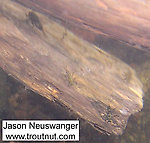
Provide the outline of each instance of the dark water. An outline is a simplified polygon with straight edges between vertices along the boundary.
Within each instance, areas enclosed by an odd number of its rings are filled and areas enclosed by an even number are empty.
[[[102,39],[99,36],[96,40],[95,44],[100,45],[99,42],[101,43],[101,48],[121,59],[135,69],[139,78],[145,87],[143,88],[144,94],[144,107],[141,112],[135,114],[135,115],[131,116],[128,122],[127,127],[124,132],[122,136],[111,136],[101,135],[88,124],[80,119],[81,123],[80,132],[80,143],[149,143],[150,137],[150,54],[136,49],[131,47],[128,47],[122,43],[118,43],[117,41],[111,40]],[[71,112],[63,108],[59,103],[55,102],[51,102],[39,95],[31,91],[26,89],[25,86],[16,81],[12,77],[7,75],[1,68],[0,70],[0,119],[58,119],[74,119],[78,118]]]

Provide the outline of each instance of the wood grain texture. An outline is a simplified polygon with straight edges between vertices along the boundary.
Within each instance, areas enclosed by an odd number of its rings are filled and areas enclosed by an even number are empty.
[[[136,76],[135,72],[132,68],[115,57],[112,56],[100,49],[76,36],[66,28],[45,16],[39,13],[33,11],[9,0],[0,1],[0,67],[34,91],[51,100],[55,99],[62,104],[67,107],[94,126],[95,128],[104,133],[112,133],[117,135],[122,134],[123,130],[126,126],[129,116],[134,113],[140,111],[143,106],[142,95],[142,85]],[[28,15],[32,12],[32,16]]]

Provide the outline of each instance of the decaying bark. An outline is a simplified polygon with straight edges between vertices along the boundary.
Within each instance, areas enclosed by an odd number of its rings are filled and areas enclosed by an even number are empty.
[[[50,100],[56,99],[62,104],[66,106],[93,125],[98,130],[106,133],[121,134],[126,126],[127,121],[130,115],[138,111],[140,111],[143,106],[142,97],[142,85],[138,79],[134,70],[129,66],[118,59],[112,56],[93,45],[79,38],[62,26],[51,19],[39,13],[33,11],[9,0],[0,1],[0,67],[34,91],[47,98]]]

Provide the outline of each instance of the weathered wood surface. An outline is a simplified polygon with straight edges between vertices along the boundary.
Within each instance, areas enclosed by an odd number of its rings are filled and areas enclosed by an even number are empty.
[[[103,35],[122,41],[131,45],[136,48],[144,50],[150,52],[150,36],[149,38],[150,32],[150,1],[148,0],[91,0],[79,0],[81,1],[73,0],[44,0],[16,0],[17,1],[29,7],[46,14],[61,20],[62,24],[64,20],[64,25],[70,28],[71,30],[85,39],[89,41],[93,41],[98,35]]]
[[[143,106],[142,97],[142,85],[138,79],[134,70],[129,66],[118,59],[110,55],[93,45],[79,38],[59,24],[39,13],[31,11],[31,10],[9,0],[0,1],[0,67],[14,77],[22,82],[31,89],[50,100],[56,99],[62,104],[69,108],[91,124],[100,131],[107,133],[122,134],[123,130],[126,126],[127,121],[130,115],[141,110]]]

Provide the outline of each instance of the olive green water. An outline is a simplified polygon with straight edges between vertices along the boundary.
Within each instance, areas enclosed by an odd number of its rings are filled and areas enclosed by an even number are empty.
[[[144,86],[143,88],[144,94],[144,107],[141,112],[135,114],[135,115],[131,116],[128,122],[127,127],[124,132],[122,136],[108,136],[100,134],[89,125],[85,122],[80,119],[81,123],[80,128],[80,143],[149,143],[150,135],[150,53],[144,52],[131,47],[127,47],[127,46],[114,40],[109,40],[101,38],[103,37],[99,37],[95,40],[95,44],[106,50],[108,52],[114,55],[122,60],[127,63],[136,70],[138,76]],[[77,117],[73,113],[62,108],[60,104],[56,102],[51,102],[37,94],[25,88],[25,86],[18,82],[9,75],[8,75],[0,68],[0,119],[58,119],[76,119]]]

